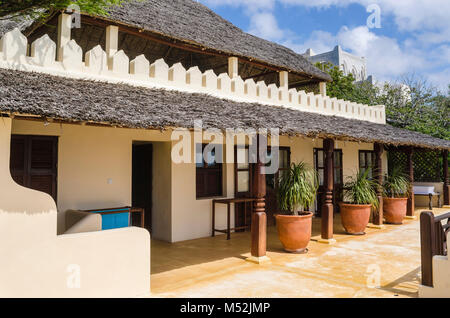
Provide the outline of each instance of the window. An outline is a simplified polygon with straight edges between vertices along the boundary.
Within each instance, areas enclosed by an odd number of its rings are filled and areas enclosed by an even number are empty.
[[[10,168],[11,174],[15,182],[25,187],[44,192],[52,196],[56,202],[57,196],[57,169],[58,137],[42,136],[11,135],[11,147]]]
[[[281,176],[284,172],[285,171],[289,170],[290,164],[290,148],[284,147],[279,147],[279,161],[278,172],[274,174],[266,174],[266,182],[267,186],[273,189],[276,189],[276,186],[279,180],[279,176]],[[270,167],[271,163],[272,153],[270,147],[267,152],[267,157],[270,161],[265,165]]]
[[[325,159],[325,155],[323,149],[314,148],[314,166],[317,172],[320,186],[324,186],[324,181]],[[335,186],[338,185],[342,185],[343,181],[343,164],[342,160],[343,154],[341,149],[335,149],[334,152],[334,182]]]
[[[201,198],[218,196],[222,196],[223,192],[223,166],[220,162],[222,158],[222,145],[209,145],[205,153],[205,147],[208,145],[196,144],[196,197]]]
[[[364,150],[360,150],[359,153],[359,167],[361,172],[367,171],[365,170],[369,168],[369,177],[372,178],[376,159],[374,151]]]
[[[236,172],[235,180],[236,178],[236,196],[241,197],[250,196],[251,192],[251,167],[249,161],[249,148],[245,146],[235,146],[235,158],[236,166],[235,164],[236,169],[235,174]]]

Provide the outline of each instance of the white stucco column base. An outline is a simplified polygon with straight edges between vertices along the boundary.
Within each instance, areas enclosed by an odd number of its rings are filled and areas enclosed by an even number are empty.
[[[246,258],[246,261],[257,264],[263,264],[270,263],[271,261],[271,260],[268,256],[264,256],[260,257],[251,256]]]
[[[338,242],[334,239],[323,239],[321,238],[317,240],[318,243],[332,245]]]
[[[384,224],[378,225],[370,223],[371,224],[368,224],[367,228],[378,229],[384,229],[387,227]]]

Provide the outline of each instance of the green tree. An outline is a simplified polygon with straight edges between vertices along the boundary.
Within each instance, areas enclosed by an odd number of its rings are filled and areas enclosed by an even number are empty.
[[[379,93],[379,89],[370,83],[365,81],[356,83],[352,74],[346,75],[336,66],[327,62],[328,63],[316,63],[316,67],[320,68],[326,72],[331,76],[333,81],[327,84],[327,95],[331,97],[335,97],[339,99],[347,100],[368,105],[376,105],[378,102],[377,97]]]
[[[445,95],[436,89],[433,85],[429,85],[426,81],[414,75],[403,78],[399,83],[386,83],[382,91],[378,97],[379,104],[386,105],[386,110],[387,122],[394,126],[424,133],[442,139],[450,140],[450,91]]]
[[[95,15],[108,15],[108,9],[113,6],[117,6],[129,1],[130,0],[52,0],[0,0],[0,19],[9,19],[13,17],[20,17],[36,19],[39,18],[44,18],[50,15],[54,12],[66,9],[70,5],[74,4],[78,6],[82,12]]]
[[[368,81],[356,82],[351,74],[345,75],[338,67],[328,63],[317,63],[316,66],[332,76],[333,82],[327,84],[327,95],[331,97],[369,105],[385,105],[387,121],[390,125],[424,133],[442,139],[450,140],[450,84],[447,94],[444,94],[421,78],[414,74],[405,76],[399,81],[395,83],[390,83],[386,82],[382,87],[375,85]],[[317,86],[313,91],[318,92]]]

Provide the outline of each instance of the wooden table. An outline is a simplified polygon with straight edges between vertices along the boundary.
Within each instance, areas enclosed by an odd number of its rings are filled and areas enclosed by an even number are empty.
[[[246,229],[248,228],[247,223],[247,203],[251,203],[256,200],[253,198],[231,198],[227,199],[213,199],[212,204],[212,237],[214,237],[216,232],[224,233],[227,234],[227,240],[230,240],[231,236],[231,231],[234,230],[234,231],[239,230]],[[230,212],[232,203],[236,204],[237,203],[244,203],[244,226],[237,227],[231,228],[230,221]],[[215,229],[215,216],[216,212],[215,210],[216,204],[227,204],[227,230]]]

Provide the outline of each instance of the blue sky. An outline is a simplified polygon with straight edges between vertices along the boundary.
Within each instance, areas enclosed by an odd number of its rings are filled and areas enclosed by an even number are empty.
[[[445,90],[450,81],[450,0],[198,0],[245,31],[289,47],[297,52],[302,53],[308,48],[312,48],[317,54],[331,49],[338,44],[353,54],[366,57],[368,66],[368,74],[373,74],[378,81],[396,81],[405,75],[414,73],[440,88]],[[367,12],[369,6],[379,8],[380,28],[369,26],[367,20],[374,11]]]

